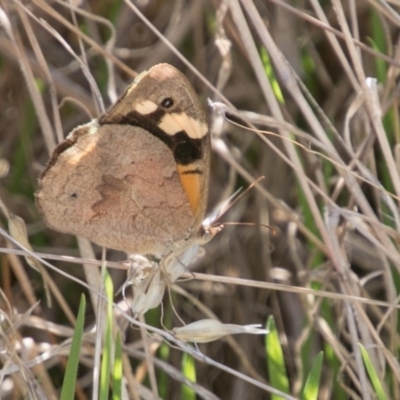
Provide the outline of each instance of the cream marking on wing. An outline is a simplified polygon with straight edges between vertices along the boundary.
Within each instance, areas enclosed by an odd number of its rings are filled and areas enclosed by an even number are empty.
[[[190,118],[189,121],[190,124],[193,130],[193,131],[201,133],[200,134],[200,138],[201,138],[207,135],[208,131],[208,125],[192,118]]]
[[[72,139],[75,135],[77,131],[78,133],[81,129],[88,128],[88,132],[81,136],[84,136],[93,135],[97,133],[99,128],[98,120],[93,118],[90,122],[83,124],[80,125],[75,128],[66,136],[65,140],[70,139]]]
[[[133,106],[134,110],[143,115],[147,115],[152,113],[157,110],[158,107],[157,104],[149,100],[143,100],[145,101],[138,102],[133,104]]]
[[[93,151],[97,147],[98,138],[95,140],[91,140],[91,138],[86,137],[82,137],[78,142],[71,147],[65,150],[62,154],[64,158],[67,165],[77,165],[83,157],[85,157],[89,153]]]
[[[128,88],[128,89],[126,93],[128,96],[137,86],[137,81],[134,81]]]
[[[170,114],[166,113],[158,125],[164,132],[172,136],[181,131],[185,131],[190,138],[195,139],[200,139],[206,136],[208,129],[206,124],[199,121],[191,117],[184,113],[172,113]]]

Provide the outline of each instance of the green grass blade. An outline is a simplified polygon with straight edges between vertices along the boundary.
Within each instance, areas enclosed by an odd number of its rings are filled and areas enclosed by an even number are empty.
[[[159,396],[163,399],[168,398],[169,390],[170,386],[169,381],[169,375],[164,371],[160,370],[157,376],[158,376],[158,384]],[[160,346],[159,351],[159,356],[161,360],[167,363],[170,362],[169,359],[171,349],[170,348],[167,344],[164,343]]]
[[[269,333],[266,337],[266,352],[269,381],[272,387],[288,394],[290,393],[289,382],[287,375],[283,353],[274,319],[271,315],[268,320],[267,325],[267,329]],[[276,395],[271,395],[271,399],[276,400],[280,399],[280,397]]]
[[[113,302],[113,286],[112,281],[110,275],[106,272],[104,282],[105,280],[105,290],[108,302],[107,303],[107,312],[106,331],[104,343],[104,351],[102,357],[101,367],[100,388],[100,395],[99,400],[109,400],[109,388],[111,369],[113,349],[112,337],[113,315],[113,310],[112,306]]]
[[[182,371],[185,377],[189,379],[190,381],[195,382],[196,380],[196,373],[195,360],[189,355],[185,353],[183,354],[182,363]],[[184,400],[196,400],[196,394],[191,388],[186,385],[182,385],[181,395],[181,399]]]
[[[387,400],[388,398],[383,387],[380,379],[373,364],[367,351],[364,346],[360,343],[359,344],[363,359],[364,364],[366,368],[370,379],[373,386],[378,399],[381,400]]]
[[[261,47],[260,52],[261,61],[262,61],[264,68],[266,74],[270,82],[273,92],[277,99],[280,104],[285,104],[285,100],[278,81],[274,73],[273,66],[267,51],[264,47]]]
[[[318,398],[320,379],[322,367],[323,357],[323,353],[321,350],[317,356],[314,361],[311,369],[303,389],[302,400],[317,400]]]
[[[387,54],[386,36],[385,30],[379,17],[379,15],[373,8],[371,15],[370,23],[372,30],[372,37],[370,40],[372,48],[377,51],[383,54]],[[376,75],[375,75],[380,83],[384,83],[387,78],[387,66],[385,61],[378,57],[375,57],[374,59]]]
[[[73,336],[71,346],[70,352],[67,363],[64,379],[60,396],[60,400],[74,400],[74,390],[76,383],[77,373],[81,349],[81,344],[83,335],[84,327],[85,314],[86,304],[85,296],[82,294],[80,302],[78,314]]]
[[[122,376],[123,372],[122,363],[122,344],[121,339],[119,331],[117,334],[115,346],[114,366],[113,369],[113,393],[112,400],[118,400],[122,398]]]

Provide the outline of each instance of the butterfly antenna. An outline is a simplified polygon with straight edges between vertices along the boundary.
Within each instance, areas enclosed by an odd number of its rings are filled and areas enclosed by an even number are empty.
[[[220,218],[235,204],[256,185],[262,180],[265,179],[265,176],[261,176],[254,181],[250,186],[243,191],[241,187],[232,195],[219,206],[210,216],[206,218],[203,224],[212,227],[219,218]]]

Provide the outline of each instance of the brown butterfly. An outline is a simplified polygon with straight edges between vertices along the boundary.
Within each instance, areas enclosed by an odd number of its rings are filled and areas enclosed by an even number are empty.
[[[101,117],[74,129],[56,149],[41,177],[36,197],[38,208],[43,214],[48,226],[55,230],[84,237],[99,245],[135,254],[150,254],[160,258],[172,253],[180,252],[194,244],[202,241],[205,232],[202,223],[205,214],[208,191],[210,163],[210,137],[204,113],[193,87],[183,74],[169,64],[160,64],[139,75],[117,102]]]

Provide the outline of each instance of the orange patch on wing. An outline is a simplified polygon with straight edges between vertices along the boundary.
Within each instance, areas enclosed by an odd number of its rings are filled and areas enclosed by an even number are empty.
[[[179,174],[181,183],[186,193],[192,210],[194,215],[196,216],[200,205],[201,195],[201,185],[202,175],[197,173],[186,173],[191,170],[190,166],[183,166],[177,165],[177,169]]]

